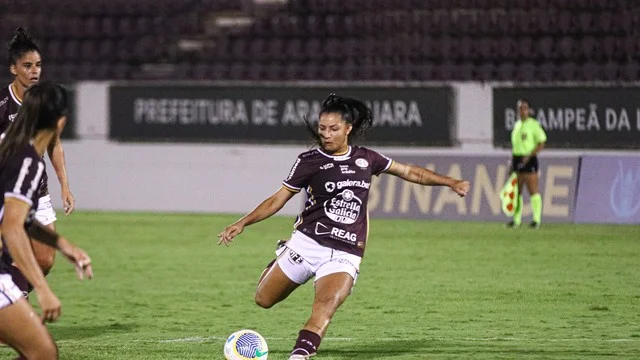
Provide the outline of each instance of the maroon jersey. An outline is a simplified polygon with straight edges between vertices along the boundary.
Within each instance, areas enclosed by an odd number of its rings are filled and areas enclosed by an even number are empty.
[[[45,170],[45,166],[44,162],[31,144],[16,151],[0,168],[0,191],[3,193],[0,196],[0,223],[3,219],[5,199],[10,198],[15,198],[27,203],[30,205],[31,209],[27,218],[27,223],[31,221],[38,205],[38,187]],[[2,253],[0,260],[0,273],[8,273],[9,266],[13,262],[6,246],[3,246]]]
[[[338,156],[329,155],[317,148],[299,155],[283,185],[290,190],[296,192],[304,189],[307,195],[305,208],[296,220],[295,229],[308,236],[324,246],[343,251],[359,256],[363,256],[368,234],[368,216],[367,205],[372,176],[388,170],[392,163],[391,159],[364,147],[350,146],[346,154]]]
[[[0,134],[5,132],[9,125],[15,118],[21,105],[21,103],[18,99],[13,92],[11,85],[9,85],[0,89]]]
[[[0,89],[0,134],[4,134],[9,126],[15,119],[22,103],[14,93],[11,85],[9,85]],[[38,193],[43,196],[48,194],[48,177],[45,171],[42,177]]]

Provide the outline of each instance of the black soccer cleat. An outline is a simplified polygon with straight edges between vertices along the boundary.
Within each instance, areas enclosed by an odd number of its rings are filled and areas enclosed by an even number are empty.
[[[534,229],[539,229],[540,227],[540,223],[534,221],[529,224],[529,228]]]
[[[520,224],[517,224],[513,221],[509,221],[506,225],[505,223],[505,227],[511,229],[520,227]]]

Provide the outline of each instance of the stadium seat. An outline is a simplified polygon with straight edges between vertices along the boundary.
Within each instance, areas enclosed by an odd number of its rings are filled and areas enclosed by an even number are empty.
[[[578,79],[578,73],[579,69],[576,63],[570,61],[566,61],[561,64],[558,68],[557,75],[557,80],[564,81],[574,81]]]
[[[241,0],[208,0],[180,2],[165,0],[94,0],[90,6],[74,0],[34,0],[30,7],[17,7],[18,0],[0,0],[14,5],[24,16],[9,17],[0,23],[0,34],[11,34],[17,25],[28,27],[39,40],[49,69],[63,77],[69,76],[67,64],[79,64],[76,76],[96,78],[144,76],[133,71],[138,64],[170,61],[177,64],[177,71],[167,76],[173,77],[250,79],[305,78],[327,71],[327,78],[370,79],[379,80],[426,79],[457,80],[462,79],[543,81],[586,80],[634,81],[637,76],[637,60],[640,56],[640,47],[636,29],[640,29],[640,6],[629,0],[579,0],[562,2],[550,0],[310,0],[290,2],[267,13],[244,13],[255,18],[252,25],[245,29],[222,30],[204,26],[209,14],[243,14],[247,9]],[[201,52],[179,52],[176,42],[186,39],[202,39],[205,46]],[[222,77],[214,76],[214,65],[204,65],[215,60],[218,72]]]
[[[550,62],[545,62],[536,68],[535,76],[535,80],[540,81],[548,82],[553,81],[557,81],[558,79],[556,75],[556,67],[554,63]]]
[[[602,69],[600,65],[594,61],[586,61],[582,66],[578,75],[579,80],[585,81],[597,79],[602,79]]]
[[[631,60],[629,62],[625,63],[622,67],[620,75],[621,80],[626,81],[630,81],[637,82],[640,78],[640,66],[637,61]]]
[[[496,72],[496,76],[497,80],[505,81],[512,80],[516,77],[515,75],[516,67],[514,63],[508,62],[503,62],[497,67]]]

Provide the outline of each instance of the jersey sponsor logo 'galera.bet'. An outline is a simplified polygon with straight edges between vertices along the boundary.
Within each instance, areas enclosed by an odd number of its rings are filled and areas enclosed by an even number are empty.
[[[347,224],[354,224],[359,217],[362,206],[362,200],[357,197],[352,190],[346,189],[334,197],[324,202],[324,211],[328,218],[338,223]]]
[[[358,187],[366,189],[369,189],[371,184],[369,182],[362,180],[343,180],[345,181],[332,182],[334,181],[329,181],[325,183],[325,190],[328,192],[332,192],[337,189],[340,190],[346,187]]]

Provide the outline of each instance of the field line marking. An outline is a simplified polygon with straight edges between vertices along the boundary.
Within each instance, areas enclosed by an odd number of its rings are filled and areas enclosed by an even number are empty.
[[[639,342],[640,338],[626,338],[604,339],[582,338],[549,339],[545,338],[527,338],[505,337],[495,337],[477,338],[469,337],[451,338],[447,337],[403,338],[398,338],[388,337],[384,338],[365,339],[367,340],[382,341],[408,341],[412,340],[435,341],[463,341],[486,342],[513,342],[517,341],[524,342],[616,342]],[[135,339],[130,341],[135,342],[164,343],[186,343],[190,342],[197,343],[201,343],[211,341],[224,340],[228,337],[214,336],[204,337],[198,336],[190,337],[167,339]],[[364,339],[345,337],[326,337],[322,341],[356,341]],[[294,341],[294,338],[274,337],[266,337],[266,341]]]

